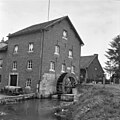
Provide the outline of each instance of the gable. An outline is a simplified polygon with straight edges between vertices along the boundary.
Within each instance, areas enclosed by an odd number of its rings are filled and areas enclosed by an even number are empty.
[[[75,33],[79,40],[82,45],[84,44],[76,30],[73,25],[68,16],[64,16],[66,17],[63,17],[56,19],[46,22],[34,25],[31,26],[21,30],[12,34],[9,34],[8,38],[9,36],[9,38],[22,35],[27,34],[33,33],[34,32],[38,32],[39,30],[39,32],[43,30],[45,30],[49,27],[56,24],[57,23],[65,19],[68,21],[71,27]]]
[[[96,71],[98,71],[104,73],[103,69],[97,57],[95,58],[94,59],[91,63],[88,68],[90,71],[93,69]]]
[[[90,63],[93,61],[94,57],[95,56],[81,56],[80,61],[80,68],[85,69],[88,67],[89,67]]]
[[[98,69],[102,69],[101,70],[104,74],[104,71],[98,59],[98,54],[93,54],[95,55],[87,56],[81,56],[80,63],[80,67],[81,69],[85,69],[91,67],[91,66],[96,67],[96,66],[100,68]]]

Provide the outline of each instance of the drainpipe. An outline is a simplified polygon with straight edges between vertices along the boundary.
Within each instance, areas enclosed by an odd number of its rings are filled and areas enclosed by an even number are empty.
[[[88,73],[87,68],[84,70],[86,71],[85,78],[85,83],[87,83]]]
[[[40,92],[40,84],[42,77],[42,67],[43,59],[43,55],[44,41],[44,29],[42,29],[41,32],[42,35],[41,36],[40,44],[41,42],[40,46],[41,44],[40,48],[41,46],[40,51],[40,62],[39,71],[39,75],[38,88],[38,92]]]
[[[79,47],[80,45],[79,50],[79,59],[80,57],[79,62],[79,82],[78,82],[79,84],[81,80],[80,79],[80,73],[81,71],[80,70],[81,66],[80,68],[81,64],[80,66],[81,56],[81,44],[79,42]]]

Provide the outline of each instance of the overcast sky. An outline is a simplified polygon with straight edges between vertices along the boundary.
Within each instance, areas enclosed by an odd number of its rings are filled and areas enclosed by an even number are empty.
[[[72,22],[83,41],[85,45],[82,48],[82,55],[88,55],[99,54],[99,60],[101,64],[104,68],[105,64],[103,63],[106,61],[106,57],[104,56],[105,52],[109,46],[110,41],[119,34],[120,34],[120,0],[51,0],[50,3],[50,20],[60,17],[68,15],[71,21]],[[28,26],[36,24],[47,21],[48,11],[48,1],[50,0],[0,0],[0,39],[2,39],[2,37],[6,37],[9,33],[13,33]]]

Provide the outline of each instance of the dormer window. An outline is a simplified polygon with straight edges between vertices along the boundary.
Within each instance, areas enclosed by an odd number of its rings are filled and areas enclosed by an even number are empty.
[[[18,52],[18,45],[15,45],[14,48],[14,54],[17,54]]]
[[[33,43],[29,43],[29,51],[27,52],[33,52]]]
[[[68,56],[69,58],[73,58],[73,51],[71,50],[69,50]]]
[[[57,45],[55,46],[55,50],[54,54],[59,55],[60,53],[60,47]]]
[[[66,40],[68,39],[68,34],[66,30],[63,30],[62,38]]]

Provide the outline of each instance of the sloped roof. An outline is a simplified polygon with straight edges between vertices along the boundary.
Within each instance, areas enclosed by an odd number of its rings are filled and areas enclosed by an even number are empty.
[[[31,26],[21,30],[9,35],[9,37],[17,36],[20,35],[28,33],[33,32],[44,29],[45,27],[53,23],[58,20],[61,20],[59,19],[61,18],[50,21],[38,24],[34,25]]]
[[[24,34],[26,34],[39,31],[44,29],[44,30],[48,28],[48,27],[53,25],[61,21],[62,20],[67,19],[68,21],[71,25],[74,31],[79,39],[79,42],[80,40],[81,44],[84,44],[76,30],[70,20],[68,16],[66,16],[56,19],[46,22],[34,25],[31,26],[16,32],[12,34],[9,34],[8,38],[9,36],[9,38],[12,37],[18,36]]]
[[[7,50],[7,46],[8,46],[6,43],[2,42],[0,42],[0,51],[4,51]]]
[[[89,66],[94,59],[97,55],[98,54],[93,54],[95,55],[87,56],[81,56],[80,63],[80,68],[84,69],[88,67],[89,67]]]

